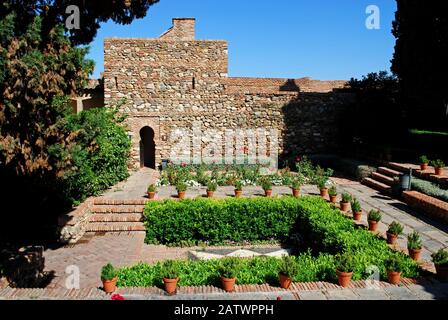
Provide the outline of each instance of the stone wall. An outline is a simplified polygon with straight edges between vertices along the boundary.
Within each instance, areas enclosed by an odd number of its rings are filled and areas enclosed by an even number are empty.
[[[130,135],[133,141],[132,164],[135,169],[141,166],[141,143],[140,130],[147,125],[155,131],[154,141],[156,146],[156,163],[160,164],[161,160],[169,158],[173,142],[170,137],[174,130],[181,128],[192,128],[194,123],[199,123],[203,129],[215,129],[222,133],[227,129],[253,129],[262,128],[278,130],[278,154],[291,155],[300,153],[329,152],[337,150],[337,120],[349,97],[333,90],[344,86],[345,81],[318,81],[307,78],[291,79],[228,78],[228,44],[224,41],[194,40],[190,38],[192,29],[194,34],[194,20],[188,19],[178,22],[174,21],[174,27],[160,39],[105,39],[105,103],[110,107],[125,97],[126,103],[121,106],[121,111],[129,115],[128,122]],[[203,140],[204,145],[208,142]]]

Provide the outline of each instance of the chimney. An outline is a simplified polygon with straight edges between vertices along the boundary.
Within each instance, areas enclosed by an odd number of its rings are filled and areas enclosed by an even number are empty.
[[[165,40],[169,40],[188,41],[195,40],[195,18],[173,18],[172,22],[173,24],[172,28],[170,29],[159,38]]]

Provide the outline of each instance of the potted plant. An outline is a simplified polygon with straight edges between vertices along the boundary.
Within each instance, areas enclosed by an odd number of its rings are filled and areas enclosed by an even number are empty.
[[[448,251],[441,249],[435,253],[432,254],[432,260],[435,266],[438,278],[443,281],[448,280]]]
[[[420,236],[420,234],[416,231],[415,230],[412,234],[408,235],[408,243],[407,245],[409,253],[410,256],[413,260],[418,262],[420,259],[422,248],[422,242]]]
[[[111,263],[109,263],[102,267],[101,274],[101,278],[103,285],[103,290],[108,294],[109,294],[113,293],[116,289],[116,285],[118,278],[118,273]]]
[[[353,272],[355,265],[353,257],[350,252],[347,252],[336,256],[336,271],[338,278],[338,282],[340,286],[344,288],[348,287],[352,278]]]
[[[388,280],[390,284],[395,285],[399,285],[401,281],[402,263],[400,258],[398,254],[394,254],[386,260],[385,261],[385,265],[388,275]]]
[[[185,197],[187,189],[188,188],[186,183],[182,181],[176,184],[176,189],[178,193],[178,198],[181,199],[185,199]]]
[[[331,203],[336,204],[337,202],[337,190],[336,186],[331,186],[328,191],[329,197],[330,197],[330,201]]]
[[[319,178],[321,179],[318,179],[317,185],[320,191],[320,196],[323,198],[327,198],[328,196],[327,179],[323,177]]]
[[[360,202],[355,198],[353,198],[353,199],[351,202],[351,206],[353,215],[353,219],[356,221],[360,221],[362,216],[362,210]]]
[[[301,191],[301,189],[303,182],[301,179],[296,177],[296,178],[293,179],[291,183],[291,187],[293,194],[294,197],[300,197]]]
[[[234,291],[234,287],[237,279],[236,279],[239,269],[240,262],[237,258],[233,257],[229,257],[221,260],[221,265],[220,263],[219,271],[223,288],[226,292],[232,292]]]
[[[263,178],[260,183],[262,188],[263,188],[266,197],[271,197],[272,195],[272,183],[271,179],[267,178]]]
[[[438,159],[439,160],[432,161],[432,166],[433,166],[435,171],[435,175],[440,176],[444,175],[443,174],[443,170],[445,166],[445,164],[442,160]]]
[[[177,284],[179,280],[179,271],[175,261],[171,260],[168,260],[163,263],[163,281],[165,289],[166,292],[170,295],[172,295],[176,293],[177,289]]]
[[[216,182],[212,181],[209,181],[207,184],[207,197],[209,198],[213,198],[214,194],[214,192],[216,192],[218,186]]]
[[[419,158],[420,160],[420,167],[421,171],[423,171],[427,170],[428,166],[430,162],[427,156],[423,155]]]
[[[403,232],[403,226],[399,223],[395,221],[389,225],[389,227],[387,233],[387,243],[391,245],[395,245],[397,241],[399,234],[400,236]]]
[[[148,197],[151,201],[152,200],[154,199],[157,192],[157,189],[155,185],[154,184],[150,184],[152,185],[149,185],[147,189]]]
[[[371,210],[368,215],[369,232],[370,231],[376,232],[378,228],[378,225],[382,218],[380,211],[376,210]]]
[[[343,193],[342,195],[342,199],[340,203],[340,207],[341,211],[345,212],[349,211],[350,203],[352,199],[352,196],[348,193]]]
[[[235,183],[235,196],[236,198],[240,198],[242,194],[243,189],[243,185],[241,181],[239,180],[238,179]]]
[[[281,288],[285,289],[289,288],[292,282],[294,277],[297,275],[298,271],[298,267],[296,262],[294,258],[290,256],[284,256],[280,264],[279,271],[279,281]]]

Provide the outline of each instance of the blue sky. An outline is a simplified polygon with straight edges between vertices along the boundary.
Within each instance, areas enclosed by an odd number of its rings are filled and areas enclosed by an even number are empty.
[[[396,9],[396,2],[391,0],[204,0],[162,0],[157,4],[151,7],[146,18],[134,21],[131,25],[123,26],[111,22],[103,24],[91,46],[89,57],[97,62],[94,77],[98,77],[103,70],[103,40],[107,37],[157,37],[169,28],[173,17],[196,17],[196,39],[227,40],[229,43],[229,76],[298,78],[307,76],[322,80],[343,80],[382,70],[389,70],[395,42],[391,33],[392,23]],[[370,30],[365,27],[367,5],[377,5],[381,11],[381,30]]]

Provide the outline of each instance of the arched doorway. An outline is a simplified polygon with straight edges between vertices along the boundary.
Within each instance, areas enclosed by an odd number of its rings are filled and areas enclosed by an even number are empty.
[[[140,131],[140,164],[142,168],[145,167],[156,169],[155,158],[155,145],[154,138],[155,134],[153,129],[148,126],[144,126]]]

